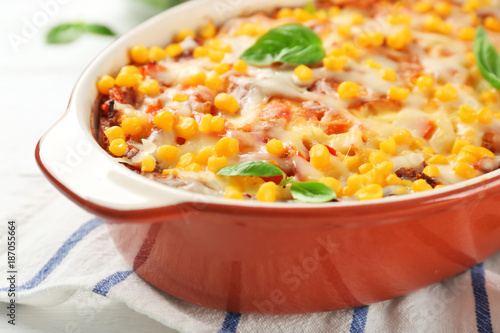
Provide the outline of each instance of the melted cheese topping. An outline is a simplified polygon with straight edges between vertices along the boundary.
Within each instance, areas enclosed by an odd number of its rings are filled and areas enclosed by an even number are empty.
[[[218,28],[215,36],[186,38],[179,44],[183,51],[173,57],[143,65],[139,64],[141,77],[134,87],[114,86],[106,99],[114,100],[114,115],[103,116],[102,131],[114,126],[121,126],[125,132],[128,149],[118,160],[142,171],[144,175],[171,185],[211,194],[226,194],[227,198],[254,199],[265,180],[253,177],[220,177],[200,153],[207,146],[215,147],[225,136],[238,141],[238,154],[211,153],[228,165],[254,160],[272,162],[298,181],[320,181],[326,184],[340,183],[334,189],[342,200],[377,198],[383,196],[404,194],[453,184],[489,171],[486,160],[496,159],[500,148],[499,94],[480,75],[474,61],[471,38],[477,25],[484,22],[494,42],[500,40],[498,30],[486,20],[496,20],[497,9],[486,5],[471,9],[453,2],[445,2],[450,10],[431,8],[424,13],[417,12],[412,1],[392,4],[372,0],[368,9],[363,5],[337,7],[322,0],[315,15],[300,9],[283,9],[270,15],[259,13],[243,18],[234,18]],[[322,38],[327,57],[348,56],[343,69],[328,69],[321,63],[312,66],[313,80],[302,80],[294,72],[296,66],[281,64],[260,67],[250,65],[242,74],[235,65],[244,51],[254,44],[260,35],[277,26],[299,22],[308,27]],[[221,131],[197,131],[185,140],[175,128],[182,118],[194,118],[199,127],[207,114],[224,117],[225,125]],[[238,103],[238,112],[232,113],[216,107],[214,100],[221,93],[230,94]],[[174,120],[174,130],[163,130],[155,124],[154,117],[161,112],[171,112]],[[327,147],[330,153],[326,167],[310,156],[310,149],[316,145]],[[343,98],[338,86],[347,81],[357,84],[361,91],[353,98]],[[220,76],[220,88],[192,80],[200,72],[208,78]],[[131,133],[122,122],[127,118],[141,120],[141,133]],[[383,35],[384,41],[381,45],[366,45],[362,38],[375,32]],[[155,80],[160,85],[159,91],[141,93],[140,85],[147,80]],[[162,146],[174,146],[179,150],[175,158],[163,159],[160,153]],[[276,200],[292,200],[289,186],[276,188]],[[265,146],[272,138],[281,141],[284,147],[278,154]],[[384,189],[378,195],[365,195],[370,184]],[[407,91],[407,98],[390,94],[395,87]],[[153,158],[155,162],[154,170],[146,170],[143,160]],[[220,52],[220,44],[225,48],[220,59],[211,58],[211,53]],[[103,146],[113,153],[110,140],[104,136]],[[383,70],[396,74],[392,78],[384,77]],[[422,77],[430,79],[430,84],[419,84]],[[191,155],[190,166],[182,163]],[[220,71],[221,64],[226,64],[227,71]],[[473,110],[468,117],[463,108]],[[184,102],[178,99],[179,94],[186,97]],[[393,42],[403,38],[402,45]]]

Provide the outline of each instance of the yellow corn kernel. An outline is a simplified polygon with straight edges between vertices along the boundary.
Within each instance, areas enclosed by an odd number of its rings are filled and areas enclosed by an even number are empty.
[[[493,119],[493,112],[490,108],[486,107],[484,107],[480,109],[477,115],[477,119],[480,123],[487,124],[491,124]]]
[[[309,81],[313,79],[314,78],[314,74],[312,70],[307,66],[303,65],[300,65],[295,68],[294,73],[296,77],[303,81]]]
[[[174,43],[169,45],[168,45],[165,50],[168,57],[173,58],[177,57],[183,53],[184,52],[183,48],[180,44],[176,43]]]
[[[164,111],[159,113],[153,118],[153,122],[156,127],[162,130],[167,131],[171,131],[173,127],[174,119],[174,118],[171,112],[167,111]]]
[[[234,138],[224,137],[219,140],[215,146],[215,150],[218,156],[231,157],[239,153],[239,145],[238,140]]]
[[[484,91],[480,94],[479,98],[482,103],[486,105],[489,105],[498,103],[498,97],[495,91],[493,90],[486,90],[488,91]]]
[[[149,49],[149,60],[152,61],[160,61],[164,59],[167,55],[166,51],[164,49],[157,46],[154,46]]]
[[[188,29],[184,29],[180,31],[179,31],[175,37],[175,42],[178,43],[183,41],[187,38],[189,37],[194,39],[196,37],[196,33],[193,31]]]
[[[394,167],[394,163],[391,161],[384,161],[386,162],[382,162],[377,165],[376,169],[382,173],[383,175],[387,175],[391,173],[393,171]]]
[[[324,184],[333,189],[337,195],[340,195],[341,193],[342,187],[342,183],[338,180],[332,177],[324,177],[320,179],[319,182]]]
[[[493,112],[494,118],[499,119],[500,119],[500,111],[495,111]]]
[[[219,51],[225,53],[230,53],[233,51],[231,45],[219,39],[213,39],[211,40],[210,40],[207,46],[212,50],[217,51]]]
[[[326,22],[328,19],[328,13],[325,11],[323,10],[315,12],[315,16],[316,20],[320,22]]]
[[[440,175],[440,171],[438,167],[434,165],[428,165],[424,168],[423,173],[430,177],[436,177]]]
[[[206,165],[208,163],[208,159],[216,154],[216,152],[215,147],[211,146],[206,146],[199,151],[196,157],[197,157],[197,162],[202,165]]]
[[[192,75],[188,80],[188,84],[192,86],[205,85],[207,77],[206,73],[204,72],[199,72],[199,73]]]
[[[186,139],[188,139],[192,137],[196,134],[198,127],[198,125],[194,118],[188,117],[182,117],[179,119],[179,123],[175,126],[175,129],[177,136]]]
[[[473,51],[467,51],[465,54],[465,55],[467,59],[470,64],[476,64],[476,60],[475,55]]]
[[[343,81],[339,86],[337,91],[341,99],[347,99],[354,98],[358,96],[360,92],[360,88],[359,87],[356,83],[349,81]]]
[[[402,185],[402,181],[396,174],[392,173],[388,175],[385,180],[387,184],[387,185],[391,186]]]
[[[223,75],[224,74],[230,70],[230,68],[229,64],[225,63],[220,63],[222,64],[219,64],[214,67],[214,71],[219,75]]]
[[[122,124],[121,125],[123,130],[125,134],[136,135],[140,134],[143,130],[142,124],[140,118],[136,117],[132,117],[134,118],[126,118],[122,120]]]
[[[403,186],[401,186],[397,187],[394,191],[394,194],[399,196],[400,195],[404,195],[409,193],[407,189]]]
[[[213,90],[219,90],[222,86],[222,81],[219,75],[215,74],[206,79],[205,85],[210,89]]]
[[[476,170],[471,166],[463,162],[458,162],[454,167],[453,169],[456,175],[457,175],[464,178],[469,179],[476,177],[478,174]]]
[[[433,188],[435,189],[438,189],[446,187],[446,185],[445,185],[439,184],[441,185],[437,185]]]
[[[402,184],[405,188],[410,189],[412,188],[413,182],[411,180],[403,179],[402,182]]]
[[[412,18],[409,14],[403,14],[397,13],[399,14],[389,14],[386,19],[389,24],[396,25],[403,24],[407,25],[411,24]]]
[[[366,60],[365,64],[371,68],[374,69],[382,69],[382,66],[378,63],[373,60],[373,59],[370,58]]]
[[[380,77],[387,81],[395,81],[397,80],[397,76],[395,70],[393,69],[381,69],[379,72]]]
[[[142,80],[142,75],[138,73],[124,72],[121,71],[118,75],[115,80],[115,84],[118,86],[123,87],[133,87],[139,84],[140,80]]]
[[[375,151],[377,150],[373,151],[372,151],[369,156],[369,162],[376,166],[384,162],[389,162],[389,159],[385,153],[381,151]]]
[[[222,169],[228,166],[229,164],[226,157],[221,157],[213,156],[208,159],[207,164],[207,170],[208,170],[216,174]]]
[[[154,158],[152,157],[146,157],[142,159],[141,166],[141,172],[153,172],[156,166],[156,162]]]
[[[414,138],[410,144],[410,149],[415,150],[421,149],[426,146],[426,141],[420,138]]]
[[[210,122],[210,131],[217,133],[222,132],[225,128],[225,121],[223,117],[219,116],[216,116],[212,118]]]
[[[349,24],[345,24],[347,25],[341,25],[337,27],[337,32],[340,36],[344,37],[348,37],[351,35],[352,31],[352,26]]]
[[[413,6],[413,10],[418,13],[425,13],[431,10],[433,6],[431,5],[433,4],[427,1],[419,1]]]
[[[334,48],[328,52],[327,56],[345,56],[345,52],[341,49],[343,48],[336,47]]]
[[[470,142],[466,140],[463,140],[457,139],[454,143],[451,154],[458,154],[464,146],[470,145]]]
[[[246,74],[248,69],[248,64],[243,60],[240,59],[236,61],[233,66],[233,70],[237,71],[241,73]]]
[[[192,163],[190,164],[184,168],[184,171],[191,172],[199,172],[203,170],[203,169],[199,163]]]
[[[486,157],[495,158],[495,157],[494,153],[487,149],[488,148],[473,146],[475,145],[467,145],[462,148],[460,152],[470,153],[470,154],[474,155],[477,160],[479,160],[484,157]]]
[[[312,14],[301,8],[297,8],[293,11],[293,15],[298,22],[306,22],[314,19],[314,17]]]
[[[477,13],[473,12],[471,12],[467,14],[470,24],[476,26],[481,24],[481,21],[478,16]]]
[[[421,75],[416,81],[415,83],[418,88],[421,89],[429,88],[433,86],[434,82],[434,80],[432,76],[428,75]]]
[[[115,156],[120,157],[124,155],[128,148],[128,146],[124,140],[122,139],[116,139],[112,141],[109,146],[109,151],[115,155]]]
[[[211,120],[212,122],[213,116],[210,114],[208,114],[203,116],[198,127],[199,131],[205,133],[207,133],[211,131],[210,126]]]
[[[409,89],[401,87],[393,86],[391,86],[389,92],[389,98],[396,101],[402,101],[408,98],[409,94]]]
[[[200,32],[200,36],[205,39],[208,39],[214,37],[216,33],[216,28],[214,24],[213,23],[209,23],[201,27]]]
[[[196,156],[192,153],[187,153],[181,156],[180,156],[179,160],[177,164],[177,168],[182,169],[186,168],[188,166],[193,163],[197,163]]]
[[[193,57],[195,58],[199,58],[203,57],[208,56],[209,52],[209,50],[207,47],[201,46],[197,46],[193,51]]]
[[[412,142],[413,138],[412,134],[406,129],[398,129],[392,133],[391,137],[393,137],[398,145],[408,145]]]
[[[329,17],[333,17],[337,16],[341,13],[341,9],[337,6],[333,6],[328,9],[328,15]]]
[[[176,102],[184,102],[188,100],[189,98],[189,96],[185,94],[181,94],[177,93],[173,96],[172,100]]]
[[[361,14],[357,13],[356,13],[352,15],[351,20],[352,25],[359,25],[363,24],[364,20],[364,18]]]
[[[350,42],[345,42],[341,47],[341,49],[345,55],[351,58],[356,58],[360,56],[361,52],[358,48],[354,46],[354,44]]]
[[[117,139],[120,139],[125,140],[125,134],[122,128],[118,126],[114,126],[105,130],[104,133],[108,140],[111,142]]]
[[[279,19],[290,17],[292,17],[294,14],[293,10],[289,8],[283,8],[279,10],[276,17]]]
[[[160,89],[158,81],[157,81],[153,79],[147,79],[140,83],[138,89],[139,92],[144,95],[154,95],[158,94]]]
[[[429,163],[441,165],[444,165],[449,164],[448,158],[447,160],[446,157],[442,155],[438,154],[438,155],[433,156],[427,159],[426,162]]]
[[[227,186],[224,193],[224,198],[228,199],[239,200],[244,200],[244,198],[242,192],[235,186]]]
[[[364,48],[372,47],[371,46],[371,40],[369,35],[367,34],[369,33],[362,33],[357,37],[356,42],[356,44],[361,47]]]
[[[262,26],[259,24],[254,24],[249,22],[245,22],[240,25],[240,26],[235,33],[235,36],[247,35],[248,36],[259,36],[263,30]]]
[[[343,195],[347,196],[351,196],[358,190],[364,186],[367,185],[366,180],[367,179],[363,176],[358,174],[353,174],[347,178],[347,185],[343,190]]]
[[[441,17],[440,17],[436,15],[429,15],[425,18],[424,25],[425,29],[426,29],[432,32],[440,32],[441,28],[444,23]]]
[[[370,184],[356,191],[355,195],[358,200],[370,200],[379,199],[383,197],[383,189],[381,185],[377,184]]]
[[[447,2],[443,1],[440,1],[434,5],[435,12],[442,16],[448,16],[452,13],[453,9],[453,5]]]
[[[171,175],[178,176],[178,171],[174,169],[164,169],[163,171],[162,169],[162,174],[165,175]]]
[[[456,161],[465,163],[472,164],[476,163],[478,160],[473,154],[466,152],[461,152],[457,155],[456,160]]]
[[[372,169],[363,175],[365,177],[367,185],[368,184],[376,184],[383,185],[384,181],[385,181],[385,177],[380,170],[376,169]]]
[[[133,62],[140,65],[145,64],[149,59],[149,51],[146,47],[141,45],[138,45],[133,47],[130,51],[130,57],[132,61]]]
[[[100,94],[107,95],[109,94],[109,90],[113,88],[115,84],[115,81],[111,76],[107,75],[103,75],[105,76],[101,77],[97,84],[97,88]]]
[[[276,200],[276,184],[273,182],[267,182],[263,184],[259,187],[259,188],[256,195],[257,200],[261,201],[262,202],[275,202]]]
[[[338,71],[343,69],[347,63],[348,62],[348,58],[347,57],[342,55],[343,56],[328,56],[323,59],[323,63],[325,68],[329,70],[334,70]]]
[[[277,139],[271,139],[266,145],[266,149],[268,153],[280,156],[286,151],[286,148],[284,146],[282,141]]]
[[[179,151],[177,147],[169,145],[164,145],[159,147],[158,154],[158,158],[166,162],[174,160],[177,156]]]
[[[435,98],[436,98],[441,101],[445,102],[457,100],[459,96],[458,91],[454,86],[449,83],[445,85],[440,87],[435,90]]]
[[[405,28],[399,32],[391,34],[387,36],[387,46],[391,48],[396,50],[400,50],[402,49],[413,40],[413,36],[411,32],[408,28]]]
[[[481,0],[468,0],[464,2],[462,6],[462,10],[465,12],[469,12],[474,11],[480,8],[481,6]]]
[[[374,168],[374,165],[371,163],[365,163],[360,166],[359,167],[358,169],[361,174],[364,174],[368,172]]]
[[[459,38],[462,40],[466,41],[470,41],[474,40],[476,32],[475,28],[474,27],[466,26],[468,27],[463,27],[459,29],[458,34]]]
[[[464,123],[471,123],[475,121],[476,117],[476,112],[473,108],[468,105],[464,104],[459,109],[458,115],[460,120]]]
[[[119,74],[138,74],[140,73],[140,69],[137,67],[133,65],[126,65],[128,66],[123,66],[120,70]]]
[[[394,138],[391,137],[391,138],[387,140],[380,143],[380,149],[385,153],[393,156],[396,154],[397,150],[397,144]]]
[[[415,192],[421,192],[431,190],[433,189],[431,185],[430,185],[423,179],[419,179],[412,183],[412,190]]]
[[[318,168],[316,169],[321,169],[325,167],[329,164],[330,160],[330,153],[327,147],[321,144],[317,144],[312,147],[311,148],[309,153],[310,155],[310,161],[313,167]]]
[[[484,21],[484,26],[488,29],[495,32],[500,32],[500,20],[492,16],[488,16]]]
[[[237,100],[232,96],[226,93],[219,93],[215,98],[214,103],[216,107],[220,110],[224,112],[231,113],[235,113],[237,112],[239,108],[239,104]]]

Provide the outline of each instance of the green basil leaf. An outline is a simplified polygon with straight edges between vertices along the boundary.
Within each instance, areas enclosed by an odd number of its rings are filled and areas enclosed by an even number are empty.
[[[103,25],[97,24],[86,24],[85,26],[85,30],[88,32],[96,34],[104,35],[109,36],[115,36],[116,34],[109,28]]]
[[[325,54],[321,39],[310,29],[300,24],[288,24],[271,29],[265,34],[259,38],[255,44],[244,52],[241,58],[248,63],[255,65],[269,65],[276,62],[292,64],[313,64],[319,62],[324,58]]]
[[[251,176],[264,177],[283,176],[284,172],[279,168],[269,163],[258,161],[249,161],[241,164],[229,166],[222,169],[216,175],[227,176]]]
[[[83,23],[68,23],[66,24],[62,24],[53,28],[48,32],[47,39],[47,43],[52,44],[58,44],[69,43],[75,40],[83,34],[85,29]]]
[[[305,10],[311,14],[315,14],[316,12],[316,8],[313,2],[311,1],[309,2],[304,6],[304,10]]]
[[[500,89],[500,57],[495,48],[489,39],[483,27],[481,25],[477,30],[474,42],[474,51],[478,67],[484,78],[495,88]]]
[[[115,36],[115,34],[112,30],[105,26],[97,24],[87,24],[78,22],[76,23],[68,23],[62,24],[53,28],[48,32],[47,39],[47,43],[52,44],[60,44],[73,42],[75,40],[85,33],[92,33],[102,35],[111,36]]]
[[[309,203],[322,203],[331,201],[337,198],[337,196],[334,190],[326,185],[322,183],[316,182],[293,182],[291,188],[291,193],[294,199],[304,202]]]

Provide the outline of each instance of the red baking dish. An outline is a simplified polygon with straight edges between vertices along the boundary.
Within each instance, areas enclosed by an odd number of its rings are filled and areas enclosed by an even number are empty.
[[[351,202],[320,204],[301,204],[242,202],[203,196],[163,185],[136,174],[116,162],[94,140],[96,77],[115,70],[127,62],[127,50],[134,44],[166,44],[179,27],[192,28],[210,20],[220,23],[232,16],[251,11],[286,5],[303,5],[307,1],[290,1],[216,2],[201,0],[177,7],[152,19],[120,38],[95,59],[78,81],[65,114],[40,141],[36,149],[36,159],[43,172],[59,190],[83,208],[107,221],[111,235],[117,247],[138,274],[152,285],[178,298],[207,307],[242,313],[285,314],[327,311],[353,307],[398,297],[447,278],[465,270],[500,250],[500,211],[496,205],[500,199],[500,172],[496,171],[453,186],[408,196],[384,198],[367,203]]]

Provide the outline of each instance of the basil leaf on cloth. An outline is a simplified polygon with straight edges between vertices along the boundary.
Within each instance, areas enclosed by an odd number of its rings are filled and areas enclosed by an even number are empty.
[[[481,25],[477,30],[474,42],[474,51],[478,67],[484,78],[495,88],[500,89],[500,57],[498,53],[488,37],[483,27]]]
[[[260,37],[254,45],[244,52],[241,58],[248,63],[255,65],[269,65],[276,62],[299,65],[302,64],[313,64],[320,61],[324,58],[325,54],[321,38],[310,29],[300,24],[288,24],[271,29],[267,33]]]
[[[69,43],[74,41],[78,38],[85,33],[90,33],[109,36],[114,36],[116,35],[112,30],[107,27],[103,25],[95,24],[88,24],[80,22],[74,23],[67,23],[59,25],[51,29],[48,33],[46,39],[48,44],[62,44]]]
[[[294,199],[299,200],[303,202],[310,203],[322,203],[331,201],[337,198],[335,191],[333,189],[322,183],[316,182],[292,182],[291,193]]]

